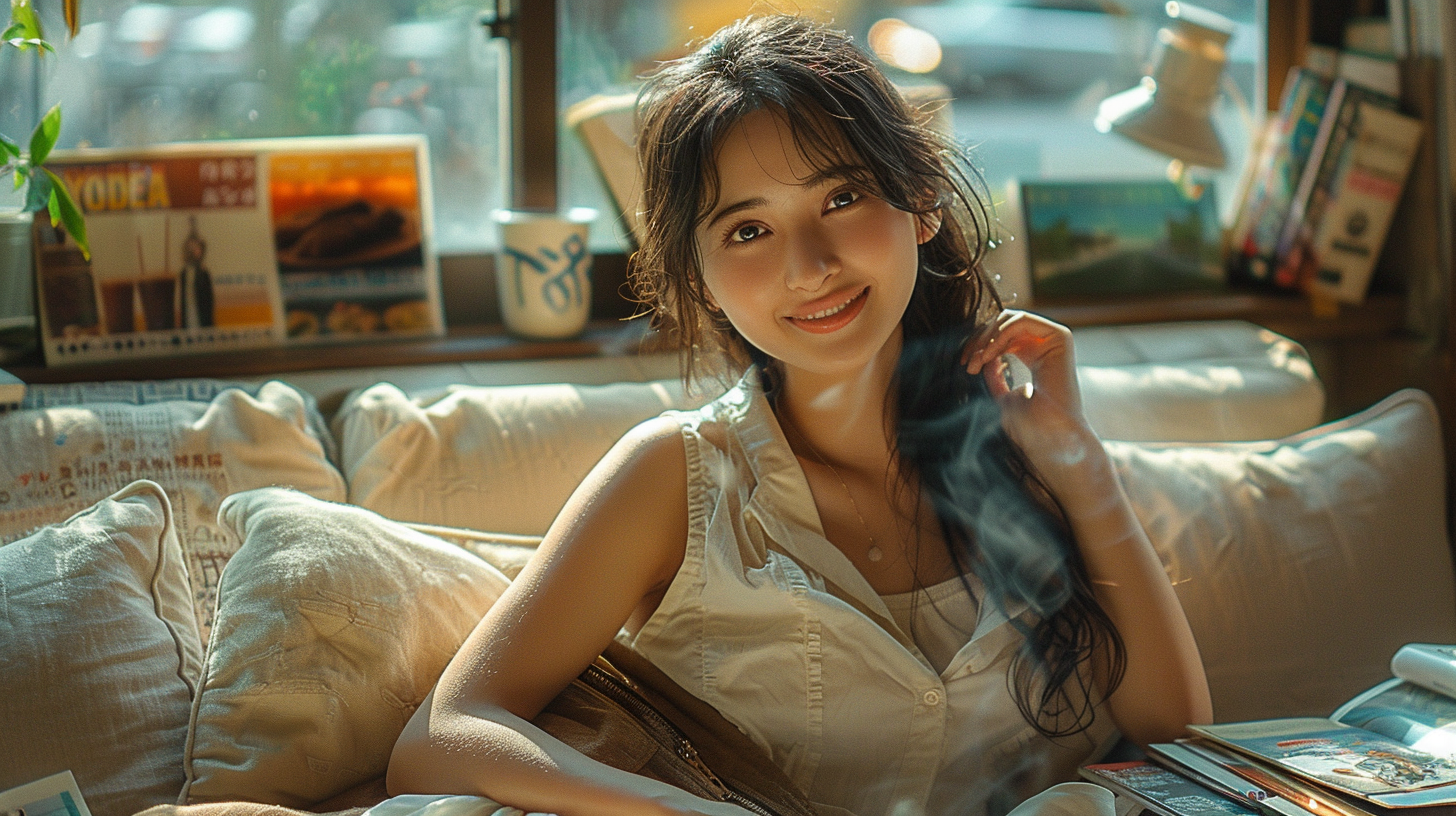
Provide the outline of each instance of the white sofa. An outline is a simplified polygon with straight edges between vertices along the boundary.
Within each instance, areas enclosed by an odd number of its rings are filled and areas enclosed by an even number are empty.
[[[0,789],[69,767],[97,816],[121,816],[170,802],[201,810],[248,802],[316,810],[345,810],[384,798],[379,778],[396,735],[466,633],[521,563],[573,486],[625,428],[666,408],[697,404],[712,395],[683,393],[672,357],[319,373],[239,386],[203,381],[34,388],[23,407],[0,413],[0,722]],[[1439,424],[1429,397],[1408,390],[1340,421],[1319,426],[1324,394],[1299,346],[1244,323],[1078,330],[1083,399],[1175,584],[1199,640],[1220,721],[1326,712],[1387,674],[1390,655],[1405,641],[1456,642],[1456,592],[1447,537]]]

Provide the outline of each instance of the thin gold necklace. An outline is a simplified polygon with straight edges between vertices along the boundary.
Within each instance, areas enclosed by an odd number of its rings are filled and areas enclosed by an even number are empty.
[[[784,424],[793,428],[794,433],[808,448],[816,460],[823,466],[832,472],[841,485],[849,500],[859,522],[869,540],[869,546],[866,552],[866,556],[870,562],[879,563],[883,557],[883,552],[877,544],[873,534],[863,516],[852,492],[838,470],[825,459],[806,435],[801,432],[792,422]]]

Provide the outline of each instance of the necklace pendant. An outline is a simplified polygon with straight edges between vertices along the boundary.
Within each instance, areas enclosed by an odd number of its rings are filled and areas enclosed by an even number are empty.
[[[877,563],[882,560],[883,554],[881,550],[877,545],[871,544],[867,552],[867,556],[870,561]]]

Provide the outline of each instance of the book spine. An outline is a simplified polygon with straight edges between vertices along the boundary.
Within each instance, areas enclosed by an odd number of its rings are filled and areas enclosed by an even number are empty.
[[[1456,698],[1456,646],[1431,644],[1407,644],[1399,649],[1391,661],[1391,672],[1402,680],[1435,692]]]
[[[1238,271],[1256,280],[1266,280],[1278,235],[1321,123],[1331,85],[1326,79],[1305,68],[1294,67],[1289,74],[1279,116],[1280,130],[1271,142],[1270,149],[1261,158],[1263,166],[1250,190],[1251,196],[1244,206],[1246,227],[1236,242]]]
[[[1394,111],[1398,103],[1395,98],[1340,78],[1332,86],[1319,128],[1306,161],[1306,166],[1292,200],[1273,252],[1271,278],[1276,285],[1292,288],[1301,281],[1307,251],[1333,193],[1335,179],[1348,143],[1358,124],[1358,112],[1361,104],[1366,103]]]
[[[1337,171],[1328,209],[1319,223],[1306,269],[1313,269],[1313,277],[1309,284],[1313,290],[1347,303],[1360,303],[1364,297],[1419,145],[1422,129],[1420,120],[1362,102],[1359,110],[1357,132]]]

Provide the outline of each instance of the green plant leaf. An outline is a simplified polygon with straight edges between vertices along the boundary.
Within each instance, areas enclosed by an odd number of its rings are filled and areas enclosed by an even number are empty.
[[[26,202],[24,206],[24,212],[35,212],[48,207],[51,189],[53,185],[51,178],[43,173],[31,173],[29,179],[29,186],[26,193]]]
[[[12,27],[19,26],[23,31],[22,37],[27,40],[42,40],[44,36],[40,21],[32,5],[30,0],[11,0],[11,18],[13,22]]]
[[[42,50],[55,54],[54,48],[49,43],[44,40],[32,38],[17,38],[7,39],[3,42],[23,51],[32,45],[36,46]]]
[[[56,143],[61,125],[61,113],[59,103],[49,110],[42,118],[32,135],[30,143],[30,163],[37,166],[43,163]]]
[[[41,169],[52,183],[51,202],[52,225],[55,225],[58,211],[60,221],[82,251],[85,259],[90,261],[89,243],[84,216],[72,198],[64,182],[51,171],[47,169]]]
[[[13,174],[14,180],[13,190],[20,190],[25,184],[29,178],[31,170],[30,165],[22,161],[16,165]]]
[[[20,146],[8,137],[0,133],[0,149],[7,155],[14,159],[19,159],[21,156]]]

